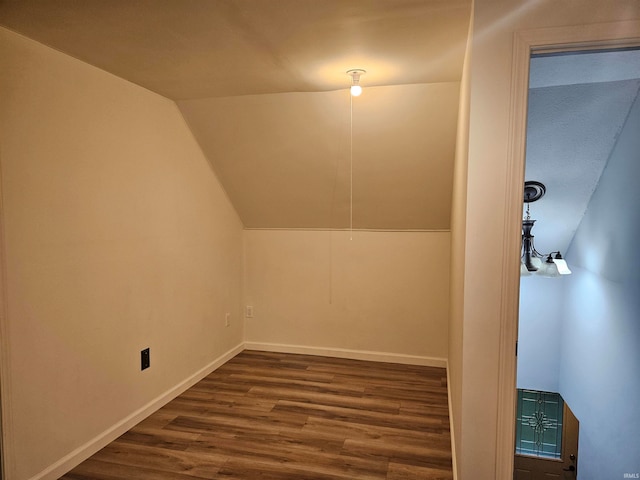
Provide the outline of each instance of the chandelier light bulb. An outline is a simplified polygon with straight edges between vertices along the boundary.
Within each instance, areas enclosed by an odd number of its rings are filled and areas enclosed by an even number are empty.
[[[552,256],[549,255],[541,268],[536,272],[540,275],[544,277],[553,278],[559,276],[559,272],[557,267],[553,260]]]
[[[543,265],[542,259],[540,257],[534,256],[531,258],[531,262],[534,267],[538,269],[540,269]]]
[[[350,91],[351,95],[356,97],[361,95],[362,91],[362,87],[359,85],[353,85],[350,87]]]
[[[572,273],[568,266],[566,261],[562,258],[562,257],[559,251],[553,259],[553,263],[554,262],[560,275],[568,275]]]

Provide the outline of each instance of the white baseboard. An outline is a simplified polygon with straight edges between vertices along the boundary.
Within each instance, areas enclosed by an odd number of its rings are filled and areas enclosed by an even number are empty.
[[[144,419],[202,379],[242,351],[244,346],[240,344],[222,355],[183,381],[168,390],[108,429],[84,444],[44,470],[29,479],[30,480],[55,480],[69,471],[113,441]]]
[[[244,347],[248,350],[266,351],[271,352],[301,354],[334,357],[352,359],[405,364],[411,365],[430,366],[446,368],[447,360],[443,358],[408,355],[392,353],[355,350],[335,348],[267,343],[253,342],[245,342]]]
[[[458,476],[457,471],[456,451],[455,436],[453,414],[452,403],[451,386],[450,373],[449,365],[447,360],[446,370],[447,374],[447,383],[448,405],[449,414],[450,432],[452,459],[453,480],[457,480]]]

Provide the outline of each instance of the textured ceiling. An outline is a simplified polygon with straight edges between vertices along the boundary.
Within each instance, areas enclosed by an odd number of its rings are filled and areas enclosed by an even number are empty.
[[[640,50],[621,52],[604,52],[541,57],[532,59],[529,104],[525,179],[543,182],[547,188],[546,196],[531,205],[531,216],[538,221],[533,230],[537,249],[543,252],[556,250],[567,251],[619,136],[626,123],[629,112],[640,91]]]
[[[532,58],[531,63],[530,82],[529,87],[533,89],[547,87],[611,82],[625,80],[640,79],[640,52],[636,49],[625,49],[616,51],[597,51],[575,52],[567,54],[542,55]]]

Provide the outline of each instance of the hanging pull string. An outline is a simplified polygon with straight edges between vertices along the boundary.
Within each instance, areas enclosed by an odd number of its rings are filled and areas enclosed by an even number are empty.
[[[350,96],[350,240],[353,240],[353,97],[350,93],[349,98]]]
[[[362,88],[359,84],[360,77],[366,73],[366,71],[362,69],[351,69],[346,72],[351,76],[352,82],[349,90],[350,96],[350,228],[350,240],[353,240],[353,97],[361,95]]]

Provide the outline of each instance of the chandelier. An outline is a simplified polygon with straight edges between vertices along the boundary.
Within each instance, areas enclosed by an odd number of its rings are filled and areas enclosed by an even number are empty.
[[[546,186],[540,182],[534,181],[526,181],[524,188],[524,203],[526,203],[526,214],[523,220],[522,225],[521,264],[521,276],[527,276],[534,273],[542,276],[551,278],[571,274],[571,272],[566,262],[562,257],[560,251],[554,251],[547,253],[542,253],[536,250],[534,243],[534,237],[531,232],[536,220],[530,218],[530,204],[542,198],[546,192]]]

